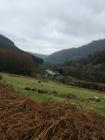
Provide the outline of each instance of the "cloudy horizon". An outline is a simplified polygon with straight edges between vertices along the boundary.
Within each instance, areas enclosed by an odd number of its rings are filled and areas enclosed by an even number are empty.
[[[64,49],[75,47],[79,47],[80,46],[88,43],[94,40],[101,39],[105,38],[105,0],[94,0],[90,1],[86,0],[40,0],[6,0],[0,0],[0,34],[2,34],[11,39],[16,45],[17,46],[23,50],[24,50],[36,53],[46,54],[50,54],[59,50]]]

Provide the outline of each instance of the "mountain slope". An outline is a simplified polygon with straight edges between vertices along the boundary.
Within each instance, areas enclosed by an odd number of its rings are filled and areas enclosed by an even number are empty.
[[[78,63],[81,65],[85,65],[85,66],[89,65],[90,67],[90,65],[96,68],[100,69],[100,71],[103,70],[103,67],[105,71],[105,51],[101,51],[101,52],[94,53],[93,55],[89,55],[87,58],[78,60],[73,62],[74,61],[71,62],[72,64],[75,63],[73,64]],[[68,64],[69,66],[69,63]]]
[[[28,53],[23,51],[16,47],[14,43],[9,39],[2,35],[0,35],[0,71],[13,73],[20,74],[31,74],[38,66],[40,64],[44,61],[43,60],[32,55]]]
[[[11,40],[4,36],[0,34],[0,50],[1,48],[14,50],[19,50]]]
[[[59,66],[58,64],[58,67],[61,73],[65,76],[66,76],[65,80],[67,83],[72,82],[70,83],[71,85],[73,81],[71,79],[73,78],[71,78],[68,80],[67,81],[67,77],[71,76],[71,77],[76,78],[75,83],[77,87],[79,83],[79,86],[90,88],[101,90],[105,90],[105,88],[104,88],[99,85],[94,85],[93,83],[91,84],[91,82],[104,83],[105,83],[105,51],[101,51],[101,52],[94,53],[93,55],[90,55],[86,58],[74,60],[69,61],[71,62],[64,63],[66,64]],[[90,84],[87,84],[87,81],[90,82]],[[79,81],[77,84],[78,79]],[[82,80],[84,81],[81,81]]]
[[[45,61],[45,62],[49,63],[58,64],[62,64],[71,60],[81,58],[88,57],[86,56],[91,55],[95,53],[95,52],[99,52],[105,50],[105,39],[101,40],[99,40],[91,42],[91,43],[78,48],[74,48],[65,50],[62,50],[58,52],[54,53],[46,58]]]

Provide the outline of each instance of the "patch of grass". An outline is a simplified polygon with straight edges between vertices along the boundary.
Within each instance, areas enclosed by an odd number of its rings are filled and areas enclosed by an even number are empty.
[[[51,102],[63,102],[75,104],[86,108],[89,109],[93,110],[103,115],[105,115],[105,100],[103,99],[99,102],[91,101],[88,102],[87,100],[90,98],[94,98],[96,96],[101,97],[99,98],[104,98],[105,94],[103,91],[103,93],[98,91],[81,88],[65,85],[61,83],[50,81],[48,81],[40,80],[42,82],[40,82],[39,83],[39,79],[32,78],[23,76],[19,76],[2,73],[1,74],[1,75],[6,83],[7,84],[14,88],[17,92],[25,96],[29,96],[29,98],[30,98],[37,101],[44,102],[48,101]],[[28,87],[32,89],[40,89],[45,90],[49,92],[49,94],[47,93],[42,94],[44,93],[39,93],[36,91],[31,91],[33,90],[28,91],[24,89],[27,87]],[[71,95],[77,98],[68,98],[66,98],[70,96],[71,97]],[[55,94],[54,92],[55,90]]]

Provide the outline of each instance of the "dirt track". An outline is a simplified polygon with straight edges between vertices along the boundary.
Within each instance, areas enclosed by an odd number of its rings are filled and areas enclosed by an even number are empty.
[[[105,140],[105,119],[102,117],[98,116],[94,113],[87,112],[77,108],[73,106],[60,104],[42,103],[43,104],[36,103],[24,97],[20,96],[16,93],[10,89],[2,85],[0,85],[0,140]]]

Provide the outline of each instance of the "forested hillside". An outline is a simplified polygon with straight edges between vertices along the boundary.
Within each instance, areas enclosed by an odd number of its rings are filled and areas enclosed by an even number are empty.
[[[64,75],[64,79],[63,79],[66,84],[72,84],[78,86],[89,88],[101,90],[105,90],[105,89],[102,84],[97,84],[100,83],[105,83],[105,51],[101,51],[103,52],[99,52],[92,54],[94,55],[89,55],[87,58],[83,59],[81,59],[73,60],[69,62],[64,64],[65,65],[61,65],[59,66],[58,64],[58,69],[56,65],[56,67],[59,72],[63,75]]]
[[[0,71],[13,73],[20,74],[26,74],[30,75],[31,74],[37,69],[39,65],[43,63],[43,60],[32,55],[20,50],[21,49],[18,49],[12,41],[5,37],[1,35],[0,36]]]

